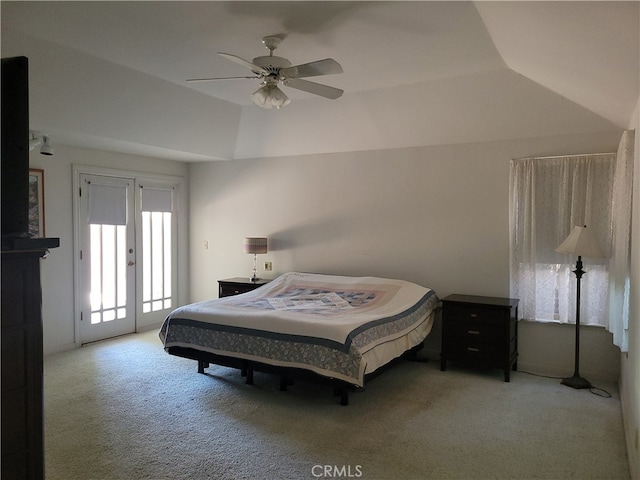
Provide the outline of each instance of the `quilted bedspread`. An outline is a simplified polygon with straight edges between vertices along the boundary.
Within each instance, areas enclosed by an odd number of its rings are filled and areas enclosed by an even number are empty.
[[[173,346],[188,347],[221,355],[258,361],[269,364],[307,369],[328,377],[341,379],[359,386],[363,385],[366,366],[362,356],[367,351],[379,345],[396,340],[419,330],[426,336],[431,329],[423,324],[433,320],[431,313],[439,301],[433,290],[406,281],[372,277],[351,277],[290,272],[252,291],[239,295],[195,303],[178,308],[167,317],[160,331],[160,336],[167,350]]]

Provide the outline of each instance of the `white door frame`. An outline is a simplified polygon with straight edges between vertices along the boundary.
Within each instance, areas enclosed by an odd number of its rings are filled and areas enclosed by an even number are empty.
[[[80,248],[81,244],[80,233],[80,201],[79,192],[81,187],[80,174],[134,178],[135,226],[136,235],[135,244],[136,252],[140,252],[141,240],[138,233],[141,216],[141,211],[139,185],[146,183],[171,185],[176,189],[175,200],[176,219],[173,223],[175,229],[174,238],[176,243],[174,251],[175,255],[173,274],[173,296],[176,300],[176,308],[179,296],[178,271],[180,267],[179,260],[180,247],[178,243],[179,235],[177,231],[179,226],[185,220],[180,220],[183,210],[180,200],[180,192],[183,187],[183,177],[142,172],[73,164],[72,169],[73,204],[74,270],[74,343],[79,344],[83,342],[80,331],[82,308],[80,281],[81,275]],[[135,270],[136,284],[135,313],[135,331],[140,332],[161,321],[160,317],[141,322],[141,301],[139,292],[141,283],[142,273],[139,269],[141,262],[136,261]]]

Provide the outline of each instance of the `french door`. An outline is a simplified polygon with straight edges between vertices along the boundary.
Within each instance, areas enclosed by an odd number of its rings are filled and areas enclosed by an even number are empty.
[[[80,198],[79,234],[80,246],[80,287],[81,291],[80,318],[80,337],[83,343],[135,332],[135,267],[136,261],[135,238],[134,179],[117,177],[81,174],[79,194]]]
[[[77,172],[78,198],[76,204],[76,236],[77,240],[76,325],[80,343],[91,342],[138,331],[142,328],[160,323],[177,304],[177,214],[175,193],[177,184],[155,178],[136,176],[128,177],[115,174],[102,174],[84,170]]]

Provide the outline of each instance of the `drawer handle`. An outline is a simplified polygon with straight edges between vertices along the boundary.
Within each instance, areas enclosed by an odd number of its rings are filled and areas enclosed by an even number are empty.
[[[471,313],[470,316],[472,318],[476,318],[477,316],[477,314],[473,313]]]
[[[472,330],[468,330],[468,333],[474,335],[480,335],[480,331]]]
[[[479,348],[469,347],[467,347],[467,350],[473,352],[479,352],[480,350]]]

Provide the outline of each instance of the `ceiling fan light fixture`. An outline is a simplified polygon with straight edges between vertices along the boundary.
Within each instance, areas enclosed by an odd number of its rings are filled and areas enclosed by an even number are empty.
[[[278,109],[287,105],[290,103],[289,98],[275,85],[263,85],[250,96],[254,104],[266,109],[270,109],[274,107]]]

